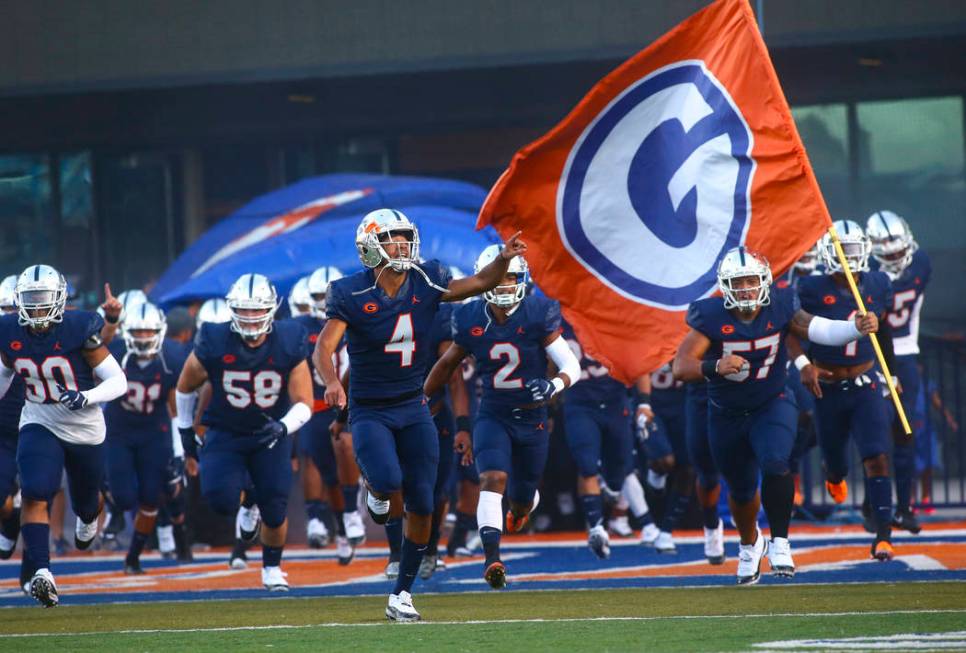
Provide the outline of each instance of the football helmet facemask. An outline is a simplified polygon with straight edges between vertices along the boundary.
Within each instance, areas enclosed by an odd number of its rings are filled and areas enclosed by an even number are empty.
[[[376,268],[384,263],[397,272],[409,270],[419,261],[419,248],[420,242],[417,228],[402,212],[392,209],[378,209],[367,214],[358,226],[355,242],[361,262],[368,268]],[[393,255],[388,252],[391,248]]]
[[[241,276],[232,286],[226,296],[226,302],[230,315],[231,329],[247,339],[255,339],[271,331],[274,315],[278,307],[278,299],[276,290],[266,277],[260,274],[249,273]]]
[[[333,281],[344,277],[340,270],[332,266],[324,266],[315,270],[308,278],[308,289],[312,302],[311,314],[318,319],[325,319],[325,310],[326,306],[325,302],[328,290],[329,284]]]
[[[516,284],[502,284],[482,293],[482,297],[488,303],[506,308],[514,306],[525,297],[530,278],[527,262],[520,256],[515,256],[509,263],[507,273],[516,275]],[[476,261],[474,268],[474,274],[478,273],[493,261],[500,256],[503,248],[503,244],[494,244],[485,248]]]
[[[122,326],[122,335],[128,352],[139,357],[149,358],[157,354],[161,351],[167,328],[165,315],[160,309],[150,302],[144,302],[130,309]]]
[[[740,246],[728,251],[719,263],[717,271],[718,285],[724,299],[724,308],[729,309],[736,308],[744,312],[751,312],[770,303],[770,288],[772,281],[772,273],[768,262],[764,256]]]
[[[868,261],[871,250],[870,241],[858,224],[851,220],[838,220],[833,223],[850,268],[852,272],[864,272],[869,270]],[[822,237],[821,252],[825,268],[828,273],[842,272],[843,268],[838,258],[831,235],[827,233]]]
[[[62,321],[67,299],[67,286],[65,278],[51,266],[42,264],[28,267],[18,278],[16,286],[16,299],[18,307],[19,324],[38,329],[45,329],[51,325]]]

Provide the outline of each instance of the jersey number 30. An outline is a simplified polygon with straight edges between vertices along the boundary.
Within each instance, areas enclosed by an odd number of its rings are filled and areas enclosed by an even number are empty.
[[[60,394],[57,388],[58,383],[69,390],[78,390],[76,379],[69,360],[60,356],[53,356],[45,359],[39,367],[31,358],[19,358],[14,361],[14,370],[22,376],[25,384],[25,394],[27,399],[33,402],[40,403],[47,401],[56,401]]]

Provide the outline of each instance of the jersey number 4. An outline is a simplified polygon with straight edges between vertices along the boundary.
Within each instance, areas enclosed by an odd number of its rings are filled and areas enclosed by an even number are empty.
[[[75,376],[69,360],[60,356],[53,356],[45,359],[39,367],[31,358],[19,358],[14,361],[14,370],[22,376],[25,384],[25,395],[28,400],[37,403],[43,403],[47,401],[57,401],[60,394],[57,388],[58,384],[70,390],[79,390]]]
[[[769,349],[768,354],[755,376],[755,380],[761,380],[767,377],[776,358],[780,344],[780,333],[776,333],[769,336],[751,341],[722,342],[722,356],[758,350]],[[724,378],[736,382],[746,381],[751,372],[749,367],[732,374],[725,375]]]
[[[243,409],[248,407],[254,402],[256,406],[266,409],[274,406],[277,401],[282,388],[282,375],[272,370],[265,370],[258,372],[253,375],[251,371],[227,370],[223,374],[223,385],[227,400],[234,408]]]

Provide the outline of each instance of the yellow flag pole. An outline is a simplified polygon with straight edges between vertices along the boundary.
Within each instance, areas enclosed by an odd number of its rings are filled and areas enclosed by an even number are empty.
[[[879,343],[875,333],[870,333],[869,337],[873,346],[876,356],[886,380],[890,394],[906,435],[911,436],[912,432],[897,390],[893,382],[891,372],[887,365]],[[864,315],[867,311],[846,257],[833,223],[828,230],[839,260],[860,313]]]

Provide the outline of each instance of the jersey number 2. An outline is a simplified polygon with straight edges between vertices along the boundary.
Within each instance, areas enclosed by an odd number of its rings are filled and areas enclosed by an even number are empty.
[[[506,363],[493,375],[493,385],[495,389],[503,390],[520,389],[523,387],[523,380],[518,378],[514,379],[509,378],[520,364],[520,353],[517,347],[510,343],[498,343],[491,347],[489,354],[490,360],[500,360],[506,357]]]

